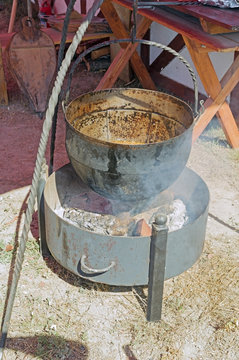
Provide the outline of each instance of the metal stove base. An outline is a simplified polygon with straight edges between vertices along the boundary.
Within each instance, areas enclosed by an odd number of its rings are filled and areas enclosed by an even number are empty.
[[[133,286],[149,284],[149,266],[151,237],[138,236],[134,237],[108,236],[99,234],[79,228],[79,226],[58,215],[58,211],[67,196],[70,197],[85,189],[85,186],[78,177],[69,163],[60,169],[49,177],[45,185],[43,197],[44,201],[44,218],[45,222],[44,229],[47,245],[52,255],[62,266],[75,274],[93,281],[112,285]],[[166,255],[165,280],[180,274],[192,266],[197,260],[201,254],[203,249],[208,214],[209,192],[205,183],[196,173],[186,167],[178,179],[170,188],[174,193],[176,198],[181,198],[191,214],[189,222],[179,230],[168,233]]]

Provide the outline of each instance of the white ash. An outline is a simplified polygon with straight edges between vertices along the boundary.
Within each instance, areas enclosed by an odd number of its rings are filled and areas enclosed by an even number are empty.
[[[174,200],[171,207],[172,211],[167,216],[167,225],[169,229],[169,231],[175,231],[180,229],[187,223],[188,219],[186,207],[182,200],[178,199],[177,199],[175,200]]]
[[[98,233],[98,234],[116,236],[132,236],[136,224],[138,220],[144,218],[146,222],[150,225],[153,223],[156,215],[164,213],[167,217],[167,224],[169,232],[179,230],[187,223],[188,219],[186,207],[182,200],[176,198],[170,205],[153,209],[153,215],[151,212],[150,220],[139,214],[133,217],[128,213],[123,213],[119,216],[115,216],[110,214],[101,214],[89,212],[75,208],[68,208],[68,207],[55,210],[59,216],[64,218],[74,224],[77,224],[80,228]]]
[[[108,235],[112,235],[111,232],[112,228],[115,223],[115,217],[112,215],[105,215],[93,213],[90,213],[79,209],[71,208],[65,208],[64,211],[63,217],[66,219],[70,220],[71,222],[76,223],[80,226],[80,228],[99,233],[99,234]]]
[[[167,223],[166,223],[169,232],[178,230],[182,228],[188,221],[187,211],[186,207],[184,203],[181,199],[177,199],[173,201],[172,200],[171,204],[165,204],[153,210],[149,220],[145,219],[148,224],[151,225],[155,221],[155,217],[158,215],[162,215],[162,214],[167,216]]]

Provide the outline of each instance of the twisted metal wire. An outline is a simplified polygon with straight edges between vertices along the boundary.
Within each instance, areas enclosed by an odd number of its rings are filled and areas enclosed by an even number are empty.
[[[156,47],[167,51],[174,55],[175,57],[179,58],[182,62],[187,68],[192,78],[193,82],[194,91],[195,97],[194,111],[196,116],[198,113],[198,89],[197,80],[194,72],[191,66],[185,58],[177,52],[171,48],[167,46],[160,43],[155,42],[148,40],[138,39],[134,39],[134,43],[144,44],[150,46],[154,46]],[[73,64],[70,71],[68,78],[67,89],[66,91],[65,102],[67,102],[69,98],[70,86],[72,79],[73,73],[75,70],[77,66],[82,60],[84,57],[93,51],[105,46],[107,46],[111,44],[120,43],[130,43],[132,39],[115,39],[117,40],[112,40],[103,42],[99,44],[97,44],[89,48],[80,54]]]
[[[41,175],[41,171],[49,135],[52,124],[52,119],[61,89],[66,73],[77,48],[85,32],[95,13],[100,7],[104,0],[96,0],[87,15],[84,21],[79,28],[66,54],[56,78],[52,93],[50,97],[41,135],[32,182],[23,228],[21,236],[11,284],[10,286],[9,295],[6,299],[6,306],[2,321],[1,329],[0,352],[0,360],[3,358],[3,352],[10,322],[12,310],[22,267],[28,234],[30,229],[30,224],[32,219],[39,181]]]

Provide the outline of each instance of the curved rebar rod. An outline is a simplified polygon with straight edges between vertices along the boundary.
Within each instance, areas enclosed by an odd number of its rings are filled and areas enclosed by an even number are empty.
[[[6,299],[6,308],[2,320],[0,346],[0,360],[3,358],[3,354],[11,317],[12,310],[15,298],[18,283],[22,267],[26,247],[26,243],[34,210],[34,206],[37,194],[37,191],[44,157],[47,145],[49,135],[52,124],[52,119],[65,76],[77,48],[88,26],[97,10],[98,10],[103,2],[103,0],[95,0],[85,19],[79,28],[75,35],[69,48],[68,49],[59,71],[50,97],[41,135],[32,182],[27,209],[26,211],[24,224],[20,240],[12,281],[10,286],[9,295]]]
[[[185,58],[177,52],[171,48],[163,44],[147,40],[139,39],[134,39],[134,43],[145,44],[145,45],[154,46],[161,49],[165,50],[169,52],[182,61],[187,68],[191,76],[193,81],[195,100],[194,108],[195,114],[196,116],[198,113],[198,89],[197,80],[194,72],[191,66]],[[65,101],[67,102],[69,98],[70,87],[72,79],[73,74],[75,70],[78,65],[86,55],[87,55],[93,51],[102,47],[117,43],[130,43],[132,39],[115,39],[117,40],[112,40],[103,42],[99,44],[97,44],[89,48],[80,54],[73,64],[70,71],[68,78],[67,88],[65,97]]]
[[[74,7],[76,0],[70,0],[65,16],[64,21],[60,46],[58,54],[57,72],[59,70],[63,60],[65,47],[66,40],[68,27],[70,19],[70,16]],[[58,101],[55,108],[52,123],[51,135],[50,152],[49,175],[51,175],[53,171],[54,161],[55,142],[56,136],[57,119],[59,103],[59,99]]]

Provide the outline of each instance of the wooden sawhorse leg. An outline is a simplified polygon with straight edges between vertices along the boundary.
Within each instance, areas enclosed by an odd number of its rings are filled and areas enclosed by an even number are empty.
[[[134,71],[139,80],[144,88],[156,90],[156,87],[149,74],[146,67],[143,62],[136,50],[138,44],[128,43],[130,44],[121,43],[121,49],[115,58],[107,71],[97,87],[96,90],[111,88],[114,84],[125,65],[130,58],[131,64]],[[115,9],[110,0],[105,0],[101,7],[101,10],[115,36],[116,39],[130,38],[130,35],[122,23]],[[136,38],[142,39],[145,34],[149,28],[152,21],[146,18],[142,18],[137,27]]]
[[[7,88],[4,71],[2,57],[2,52],[1,43],[0,46],[0,104],[8,105],[8,99]]]
[[[168,66],[171,61],[175,59],[175,56],[167,51],[165,49],[154,61],[150,66],[150,70],[153,70],[161,72],[162,70]],[[167,46],[171,48],[177,52],[180,52],[185,46],[185,44],[181,34],[177,34],[173,39]]]
[[[197,139],[216,113],[218,117],[229,144],[234,148],[239,148],[239,130],[232,113],[230,107],[226,101],[227,97],[238,83],[239,81],[239,57],[237,57],[220,82],[218,78],[208,54],[208,53],[213,50],[205,48],[201,48],[200,44],[192,41],[188,38],[184,36],[184,40],[195,66],[205,89],[209,96],[205,103],[205,111],[200,117],[194,128],[193,137],[193,142]]]
[[[239,94],[239,82],[233,90],[230,97],[230,107],[234,116],[238,126],[239,126],[239,100],[238,102]],[[239,51],[235,51],[234,56],[234,61],[238,56],[239,58]]]

